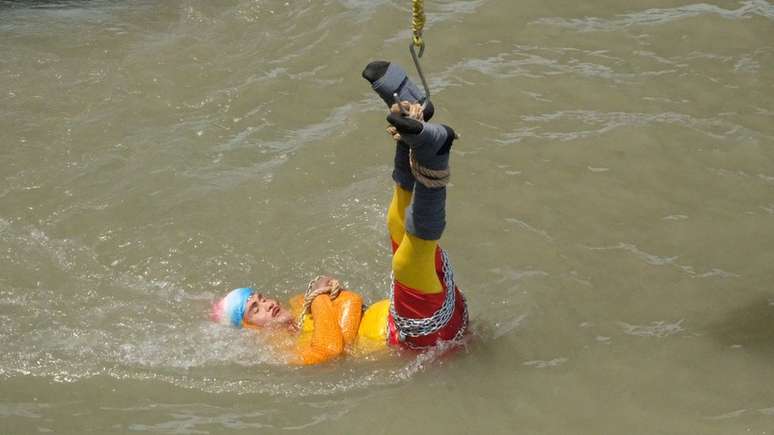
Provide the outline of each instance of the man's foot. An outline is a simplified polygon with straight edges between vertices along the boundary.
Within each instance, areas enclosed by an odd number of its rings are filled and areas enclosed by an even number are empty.
[[[395,98],[396,93],[399,101],[408,101],[412,103],[424,103],[426,99],[425,95],[409,78],[406,72],[397,64],[384,61],[373,61],[366,66],[362,73],[363,78],[370,82],[374,91],[382,98],[389,107],[396,103]],[[434,107],[430,101],[424,109],[424,119],[428,120],[434,115]]]
[[[418,163],[424,167],[436,171],[448,169],[449,153],[453,142],[457,136],[453,129],[445,125],[421,122],[394,112],[387,116],[387,120],[400,135],[400,139],[411,147]]]

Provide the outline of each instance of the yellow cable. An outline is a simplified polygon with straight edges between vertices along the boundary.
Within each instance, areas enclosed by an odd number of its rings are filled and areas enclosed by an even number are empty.
[[[412,17],[412,21],[413,43],[415,47],[420,48],[424,46],[424,42],[422,38],[423,29],[425,24],[424,1],[422,0],[413,0]]]

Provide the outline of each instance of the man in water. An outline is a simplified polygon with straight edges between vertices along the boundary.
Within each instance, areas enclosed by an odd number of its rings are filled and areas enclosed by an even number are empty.
[[[278,333],[299,333],[299,339],[291,360],[300,364],[318,364],[359,349],[392,346],[420,349],[431,347],[442,341],[455,341],[462,338],[467,328],[468,316],[464,297],[454,282],[451,266],[445,252],[437,245],[445,227],[446,184],[448,180],[449,152],[456,135],[450,127],[427,122],[434,113],[432,103],[423,108],[424,94],[412,83],[403,69],[394,63],[374,61],[361,73],[390,108],[388,133],[397,141],[392,177],[396,183],[387,216],[387,225],[391,240],[393,282],[387,299],[375,303],[364,310],[361,295],[341,288],[336,280],[325,275],[310,281],[306,302],[302,294],[292,298],[287,309],[277,301],[247,288],[235,289],[213,306],[212,318],[218,322],[238,327],[258,328]],[[298,316],[301,320],[297,325],[294,321]]]

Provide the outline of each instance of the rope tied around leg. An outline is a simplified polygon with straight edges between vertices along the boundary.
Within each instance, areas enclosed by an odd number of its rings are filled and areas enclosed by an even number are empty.
[[[450,169],[448,168],[440,170],[435,170],[424,167],[416,160],[415,154],[413,148],[410,148],[409,155],[411,171],[417,181],[429,188],[437,188],[446,186],[449,182],[450,178]]]
[[[308,283],[308,287],[304,295],[304,304],[297,322],[297,326],[299,331],[303,330],[303,325],[306,314],[310,313],[313,300],[319,295],[327,293],[332,300],[336,299],[343,289],[341,286],[339,281],[335,279],[330,279],[327,286],[321,287],[314,289],[313,288],[314,283],[318,281],[323,275],[318,275]]]
[[[423,166],[417,161],[413,146],[409,146],[409,160],[411,172],[415,179],[424,185],[429,188],[437,188],[446,186],[449,182],[450,178],[450,172],[449,168],[438,170],[428,168]],[[401,113],[405,116],[420,122],[424,122],[424,117],[423,106],[419,104],[412,104],[406,101],[402,101],[391,106],[390,111],[393,113]],[[387,132],[397,141],[402,139],[395,126],[387,126]]]

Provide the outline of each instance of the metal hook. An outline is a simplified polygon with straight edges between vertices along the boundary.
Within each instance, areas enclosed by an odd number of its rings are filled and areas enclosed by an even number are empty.
[[[423,111],[427,106],[427,105],[430,100],[430,91],[422,69],[420,64],[419,59],[423,54],[425,47],[424,41],[420,45],[420,49],[418,55],[413,43],[409,46],[411,55],[417,71],[420,77],[426,96],[425,100],[422,105]]]

